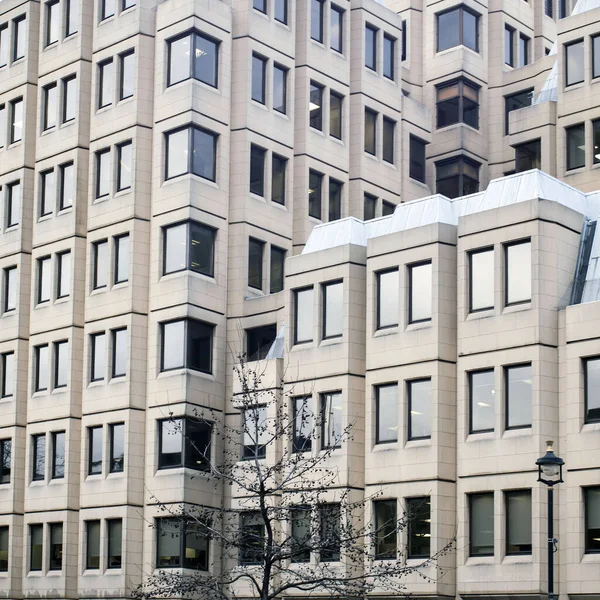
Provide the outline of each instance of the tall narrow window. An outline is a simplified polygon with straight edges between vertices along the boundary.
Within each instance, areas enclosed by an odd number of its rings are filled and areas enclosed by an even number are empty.
[[[69,369],[68,360],[68,341],[54,342],[54,388],[67,387]]]
[[[293,291],[294,293],[294,343],[312,342],[313,338],[313,287]]]
[[[514,45],[515,29],[508,25],[505,25],[504,32],[504,63],[510,66],[514,66]]]
[[[506,514],[506,555],[528,554],[532,554],[532,523],[531,494],[531,490],[521,490],[517,491],[505,492]]]
[[[123,472],[124,468],[124,460],[125,448],[124,443],[125,427],[124,423],[109,424],[109,441],[110,445],[109,470],[110,473]]]
[[[384,52],[383,57],[383,76],[391,80],[395,80],[395,55],[396,39],[386,34],[383,39],[383,48]]]
[[[377,36],[378,30],[374,27],[368,24],[365,27],[365,66],[370,69],[376,71],[377,69]]]
[[[112,330],[112,378],[125,376],[127,371],[127,328]]]
[[[522,67],[528,65],[530,61],[530,38],[523,34],[519,34],[519,67]]]
[[[108,553],[107,560],[107,569],[120,569],[122,565],[122,519],[110,519],[106,521],[108,536],[107,545]]]
[[[0,484],[5,484],[10,483],[11,477],[11,472],[12,440],[8,439],[0,440]]]
[[[343,433],[342,426],[342,396],[341,392],[328,393],[321,394],[321,448],[324,449],[341,447]]]
[[[1,397],[4,398],[13,396],[14,386],[14,352],[8,352],[0,355],[2,372],[1,377],[2,377],[1,384]]]
[[[323,174],[310,170],[309,173],[309,187],[308,208],[309,216],[313,217],[317,219],[322,219],[322,192]]]
[[[88,475],[101,474],[102,472],[103,450],[102,437],[102,426],[88,428]]]
[[[266,455],[266,443],[269,438],[267,415],[267,410],[266,406],[258,406],[243,410],[243,450],[242,459],[257,458],[264,458]]]
[[[398,530],[397,513],[397,500],[378,500],[373,502],[373,507],[375,518],[375,560],[392,559],[397,559],[397,534]]]
[[[18,225],[20,221],[21,211],[21,186],[19,181],[11,183],[7,187],[6,228]]]
[[[585,156],[586,152],[585,139],[585,124],[581,122],[581,124],[566,128],[565,127],[566,139],[566,147],[567,163],[566,168],[569,170],[585,167]]]
[[[0,572],[8,572],[9,554],[9,526],[0,526]]]
[[[49,538],[49,570],[52,571],[62,570],[63,562],[63,523],[50,523],[48,532]]]
[[[488,370],[469,372],[470,417],[470,425],[469,429],[470,433],[476,433],[493,431],[495,423],[495,396],[494,373],[493,368]]]
[[[34,389],[36,392],[40,391],[44,391],[48,389],[49,369],[49,350],[48,345],[35,346],[35,385]]]
[[[59,186],[59,197],[58,210],[60,211],[72,207],[75,195],[75,168],[73,163],[71,162],[59,166],[59,175],[60,179]]]
[[[268,0],[253,0],[253,8],[258,11],[266,14],[267,10],[266,1]]]
[[[36,481],[45,480],[46,449],[46,434],[38,434],[32,436],[32,480]]]
[[[5,66],[8,64],[9,48],[9,29],[7,24],[0,25],[0,68]],[[2,144],[3,140],[0,141],[0,147]]]
[[[166,133],[166,149],[167,153],[166,164],[166,179],[189,173],[193,174],[210,181],[216,182],[217,134],[194,126],[189,126]]]
[[[469,494],[469,529],[470,535],[469,556],[493,556],[494,552],[494,493]]]
[[[426,143],[422,140],[410,134],[409,159],[409,176],[414,179],[423,183],[425,183],[426,179]]]
[[[593,133],[593,164],[600,164],[600,120],[596,120],[592,121]]]
[[[312,440],[314,433],[314,414],[312,408],[312,397],[309,396],[293,398],[293,452],[310,452],[312,448]]]
[[[584,495],[585,543],[584,547],[586,554],[596,553],[600,553],[600,487],[589,487],[583,489]]]
[[[402,40],[401,57],[401,61],[405,61],[407,58],[407,44],[408,28],[406,20],[402,20]]]
[[[71,286],[71,251],[68,251],[57,254],[57,291],[56,289],[57,298],[64,298],[70,296]]]
[[[376,275],[377,279],[377,329],[397,326],[399,321],[399,306],[398,302],[399,296],[399,272],[397,268],[391,270],[378,272]]]
[[[545,15],[551,18],[554,18],[553,8],[553,4],[554,0],[545,0],[544,4],[545,8]]]
[[[592,37],[592,78],[600,77],[600,36],[597,35]]]
[[[99,569],[100,565],[100,520],[86,521],[86,570],[95,570]]]
[[[266,101],[265,87],[266,79],[266,71],[267,59],[257,54],[252,54],[252,83],[251,96],[252,100],[256,101],[264,105]]]
[[[398,438],[398,420],[397,416],[398,400],[398,385],[395,383],[376,386],[375,390],[376,398],[376,444],[397,442]]]
[[[495,288],[494,281],[494,248],[485,248],[473,251],[468,254],[469,262],[469,290],[470,312],[494,309]]]
[[[188,269],[210,277],[214,277],[214,255],[216,231],[212,228],[194,221],[190,221],[163,228],[163,275]]]
[[[13,62],[25,57],[26,43],[26,16],[24,15],[13,20]]]
[[[342,182],[336,180],[330,177],[329,180],[329,193],[328,216],[328,221],[330,222],[341,219],[342,199],[342,190],[343,186]]]
[[[3,273],[4,279],[4,313],[16,310],[17,298],[17,268],[15,265],[14,267],[6,268]]]
[[[241,538],[246,542],[240,547],[238,560],[240,565],[248,565],[259,564],[264,551],[265,537],[265,524],[260,512],[256,511],[240,512],[240,530]]]
[[[273,108],[274,110],[283,114],[287,114],[287,79],[288,69],[275,63],[273,67]]]
[[[372,155],[376,155],[376,141],[377,113],[367,108],[366,107],[364,115],[365,116],[364,133],[364,151]]]
[[[218,65],[219,41],[195,31],[175,38],[168,41],[168,72],[167,85],[170,86],[185,80],[193,78],[213,87],[218,87]],[[132,81],[132,92],[133,90],[133,79]]]
[[[53,1],[46,3],[46,46],[48,46],[58,42],[60,34],[60,5],[58,0],[53,0]]]
[[[271,198],[272,201],[285,206],[286,173],[287,167],[287,158],[281,156],[274,153],[272,153],[272,163]]]
[[[565,53],[565,62],[566,86],[577,84],[583,82],[585,78],[584,65],[584,43],[583,39],[578,41],[564,45]]]
[[[363,217],[365,221],[370,220],[375,218],[376,216],[377,197],[365,192],[363,200]]]
[[[323,294],[323,339],[343,336],[344,314],[343,282],[339,282],[325,284],[322,286]]]
[[[329,134],[336,139],[342,139],[342,113],[343,97],[335,92],[330,91],[330,98],[329,115],[330,119],[329,126]]]
[[[74,120],[76,116],[77,102],[77,83],[76,76],[72,75],[62,80],[63,97],[62,112],[62,122],[66,123]]]
[[[600,358],[590,358],[583,361],[585,388],[585,422],[588,423],[600,422]]]
[[[43,117],[43,130],[45,131],[54,128],[57,122],[57,84],[53,83],[43,88],[43,108],[44,112]]]
[[[324,0],[311,0],[310,7],[311,5],[311,16],[310,33],[312,39],[319,42],[323,42],[323,31],[324,9]]]
[[[343,53],[343,20],[344,10],[333,4],[331,4],[330,9],[330,48],[340,53]]]
[[[129,234],[124,234],[114,238],[115,255],[114,258],[115,263],[114,266],[114,283],[117,284],[127,282],[129,278],[129,263],[130,259],[129,244]]]
[[[286,253],[285,249],[284,249],[271,245],[270,264],[270,294],[281,292],[284,288],[284,268]]]
[[[264,248],[265,244],[263,241],[253,238],[249,238],[248,279],[248,286],[257,289],[262,290],[263,284],[263,266]]]
[[[409,498],[406,502],[406,511],[408,514],[408,549],[407,558],[415,558],[424,559],[430,557],[431,523],[431,502],[429,497],[420,497],[418,498]]]
[[[525,428],[531,427],[532,423],[532,370],[531,364],[505,367],[506,412],[506,429]]]
[[[114,63],[112,58],[111,58],[100,63],[98,67],[98,87],[99,93],[98,108],[103,108],[112,104],[114,100],[114,86],[115,80]]]
[[[407,381],[408,403],[408,440],[421,439],[427,439],[431,438],[432,425],[431,378]]]
[[[382,156],[383,160],[394,165],[395,149],[395,134],[396,122],[383,116],[383,123],[382,127],[383,133],[382,139],[383,143]]]
[[[110,148],[107,148],[100,151],[96,152],[96,198],[101,198],[110,195],[111,171],[111,161]]]
[[[209,323],[193,319],[185,319],[161,323],[162,334],[161,359],[161,371],[182,368],[186,368],[206,373],[212,373],[212,367],[213,359],[212,354],[214,325]]]
[[[23,99],[21,98],[10,102],[10,126],[9,130],[10,134],[9,143],[11,144],[22,140],[23,134]]]
[[[320,543],[319,544],[320,548],[319,559],[320,562],[336,562],[340,560],[341,540],[340,541],[341,531],[341,509],[340,504],[322,504],[318,506]]]
[[[294,506],[289,509],[290,511],[292,547],[291,554],[291,561],[295,563],[305,563],[310,561],[311,551],[311,512],[310,507]]]
[[[106,19],[115,15],[116,5],[116,0],[101,0],[101,20]]]
[[[505,245],[505,304],[508,305],[522,303],[531,301],[532,289],[532,271],[531,242],[528,240]]]
[[[90,378],[91,382],[104,380],[105,372],[105,360],[106,338],[105,333],[97,333],[91,335],[91,374]]]
[[[128,141],[117,145],[117,191],[121,191],[126,189],[130,189],[132,184],[132,178],[133,146],[132,141]]]
[[[266,155],[266,150],[256,145],[252,144],[250,154],[250,193],[251,193],[264,197],[265,163]]]
[[[323,127],[323,121],[322,117],[323,109],[323,86],[311,80],[310,85],[309,114],[309,123],[312,128],[322,131]]]
[[[66,459],[65,446],[65,431],[61,432],[53,432],[51,437],[52,439],[52,460],[51,479],[57,479],[64,478],[65,474],[65,463]]]
[[[122,100],[132,97],[134,94],[135,74],[134,67],[135,57],[134,50],[130,50],[119,55],[119,99]]]
[[[408,266],[409,284],[409,323],[421,322],[431,320],[432,316],[432,297],[433,291],[432,262],[425,262]]]
[[[32,524],[29,526],[30,540],[30,560],[29,571],[41,571],[43,567],[43,524]]]
[[[7,127],[6,118],[7,112],[6,108],[4,104],[0,104],[0,149],[5,147],[6,141],[6,135]]]
[[[288,24],[288,0],[274,0],[274,19],[284,24]]]
[[[79,18],[79,0],[66,0],[66,16],[65,37],[68,37],[78,32]]]
[[[93,289],[105,288],[107,286],[108,278],[108,240],[103,240],[93,243]]]
[[[56,191],[55,174],[53,169],[51,169],[40,173],[40,217],[46,216],[52,213],[55,205],[55,197]]]

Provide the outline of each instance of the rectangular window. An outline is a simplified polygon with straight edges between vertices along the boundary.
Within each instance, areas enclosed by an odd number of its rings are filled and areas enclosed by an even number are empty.
[[[186,127],[166,134],[166,179],[190,173],[211,181],[216,182],[216,176],[217,134],[194,126]]]
[[[541,139],[537,139],[514,146],[515,150],[515,172],[518,173],[533,169],[541,169]]]
[[[3,270],[4,286],[4,313],[16,310],[17,292],[17,267],[13,266]]]
[[[48,390],[49,363],[48,356],[48,345],[35,346],[35,385],[34,392]]]
[[[392,203],[388,202],[384,200],[383,202],[382,200],[382,216],[387,216],[392,215],[395,211],[396,205]]]
[[[2,372],[1,391],[1,398],[12,397],[14,390],[14,352],[8,352],[0,355]],[[1,476],[0,477],[0,483],[2,483]]]
[[[114,263],[114,283],[117,284],[127,282],[129,278],[129,259],[130,255],[129,246],[129,233],[114,237],[114,246],[115,250]]]
[[[127,328],[118,329],[112,330],[112,378],[120,377],[126,375],[127,371]]]
[[[266,103],[265,85],[266,79],[266,71],[267,59],[257,54],[253,53],[252,56],[252,83],[251,96],[252,100],[256,101],[262,104]]]
[[[566,86],[577,84],[583,82],[585,78],[584,67],[584,40],[580,40],[566,45],[564,45],[565,53]]]
[[[323,43],[323,31],[324,9],[324,0],[311,0],[311,39]]]
[[[515,29],[508,25],[505,25],[504,32],[504,60],[505,64],[510,66],[514,66],[514,45]]]
[[[86,570],[97,570],[100,566],[100,520],[86,521]]]
[[[505,135],[509,135],[509,113],[515,110],[532,105],[533,99],[533,89],[528,89],[509,96],[505,96]]]
[[[402,20],[402,33],[401,56],[401,61],[405,61],[407,58],[407,41],[408,29],[406,20]]]
[[[410,134],[410,145],[409,152],[410,150],[409,176],[414,179],[423,183],[426,181],[426,149],[425,151],[426,142]]]
[[[436,163],[436,192],[452,199],[458,197],[478,192],[479,188],[479,170],[480,164],[464,157],[457,157],[455,158],[447,159]]]
[[[420,497],[406,499],[406,511],[408,515],[408,533],[407,558],[412,559],[416,558],[421,559],[430,558],[431,523],[431,502],[429,497]]]
[[[296,563],[305,563],[310,561],[311,549],[311,512],[310,507],[304,506],[291,506],[289,509],[290,513],[291,529],[291,543],[292,547],[291,554],[291,562]]]
[[[309,126],[322,132],[323,126],[323,121],[322,117],[323,111],[323,86],[311,80],[310,85],[309,114]]]
[[[207,571],[209,560],[209,538],[206,531],[206,527],[195,521],[183,522],[177,518],[162,518],[156,520],[157,526],[157,551],[156,564],[157,568],[182,568]]]
[[[461,5],[447,11],[436,14],[437,26],[437,52],[461,45],[465,46],[478,53],[479,14],[472,12],[463,5]]]
[[[46,434],[38,434],[36,435],[32,435],[32,481],[41,481],[45,479],[46,448]]]
[[[263,284],[263,268],[264,248],[265,244],[263,241],[253,238],[249,238],[248,271],[248,286],[257,289],[262,290]]]
[[[520,490],[516,491],[505,492],[506,520],[506,555],[523,555],[532,553],[532,523],[531,490]]]
[[[54,388],[66,387],[68,382],[69,365],[68,362],[68,341],[54,342]]]
[[[287,111],[287,77],[288,69],[275,63],[273,67],[273,109],[285,115]]]
[[[321,394],[321,449],[337,448],[341,447],[343,434],[342,425],[342,396],[341,392],[334,392]]]
[[[328,221],[330,222],[341,219],[342,199],[342,190],[343,186],[342,182],[336,180],[330,177],[329,180],[329,192],[328,215]]]
[[[479,87],[464,79],[457,80],[445,83],[436,87],[436,102],[437,128],[441,128],[462,122],[476,129],[479,129]]]
[[[432,423],[431,388],[431,378],[407,381],[408,403],[408,440],[423,439],[431,439]]]
[[[114,90],[115,78],[114,63],[112,58],[111,58],[98,64],[98,85],[99,93],[98,108],[100,109],[112,104],[114,100]]]
[[[336,562],[340,560],[341,540],[340,541],[341,529],[341,509],[340,504],[318,504],[319,526],[319,532],[320,536],[319,545],[320,549],[319,558],[319,562]]]
[[[6,66],[8,63],[8,59],[9,51],[8,53],[9,41],[8,36],[9,30],[7,24],[3,24],[0,28],[0,68]],[[0,146],[2,143],[0,140]]]
[[[409,323],[423,322],[431,320],[432,316],[432,295],[433,291],[432,262],[425,262],[408,266],[409,284]]]
[[[13,20],[13,62],[25,57],[26,46],[25,42],[26,34],[26,16],[24,15]]]
[[[66,163],[59,166],[59,175],[60,179],[59,194],[59,201],[58,210],[60,211],[72,207],[75,195],[75,168],[73,162],[69,163]]]
[[[288,24],[288,7],[287,0],[274,0],[274,19],[284,24]]]
[[[212,424],[200,419],[188,417],[159,421],[159,469],[184,467],[192,469],[205,471],[210,469],[212,428]]]
[[[377,197],[365,192],[363,202],[364,202],[363,211],[363,216],[365,221],[373,219],[376,217],[376,213]]]
[[[395,149],[395,132],[396,122],[383,116],[383,148],[382,157],[384,161],[392,164],[394,163]]]
[[[111,160],[110,149],[107,148],[100,151],[96,152],[96,199],[101,198],[110,195],[111,170]]]
[[[46,47],[59,41],[60,31],[60,5],[58,0],[54,0],[54,1],[46,3]]]
[[[29,526],[30,538],[30,560],[29,571],[41,571],[43,567],[43,524],[33,524]]]
[[[242,440],[243,444],[242,459],[264,458],[266,455],[266,443],[270,436],[268,431],[267,410],[266,406],[255,406],[257,407],[245,409],[242,414],[243,424],[243,431]]]
[[[212,87],[218,87],[218,56],[220,42],[196,31],[192,31],[167,41],[168,49],[168,65],[167,86],[171,86],[177,83],[193,78]],[[134,83],[132,77],[130,87],[133,94]],[[134,75],[134,70],[132,66],[132,75]]]
[[[266,358],[274,342],[277,335],[277,328],[276,324],[271,324],[247,329],[245,330],[246,338],[246,359],[248,363]]]
[[[506,429],[529,428],[532,424],[532,366],[529,364],[515,366],[505,367],[506,410]]]
[[[131,188],[132,182],[132,172],[133,148],[132,141],[128,141],[117,145],[117,192]]]
[[[373,507],[375,522],[375,559],[380,560],[391,559],[395,560],[397,557],[397,534],[398,530],[397,513],[397,500],[378,500],[373,502]]]
[[[259,511],[248,511],[240,514],[240,536],[244,540],[244,544],[240,547],[238,560],[240,565],[247,565],[258,564],[261,562],[264,551],[265,537],[265,527],[263,519]]]
[[[596,78],[600,76],[600,36],[592,36],[592,78]]]
[[[40,217],[48,215],[52,213],[55,205],[55,195],[56,191],[55,176],[54,170],[52,169],[40,173],[40,188],[41,192],[40,203]]]
[[[271,200],[281,205],[285,205],[286,174],[287,166],[287,158],[281,156],[274,153],[271,154],[272,161],[272,170],[271,193]]]
[[[583,360],[585,391],[584,389],[585,398],[585,423],[589,423],[600,422],[600,358],[592,358]]]
[[[330,90],[329,123],[329,135],[337,139],[342,139],[342,114],[343,96],[340,95]]]
[[[108,281],[108,241],[105,240],[92,243],[93,261],[93,289],[106,288]]]
[[[63,523],[50,523],[48,532],[49,536],[49,571],[58,571],[62,570],[63,562]]]
[[[21,186],[19,181],[11,183],[7,187],[7,222],[6,224],[7,228],[18,225],[20,220],[21,206]]]
[[[398,384],[390,384],[380,385],[375,387],[376,399],[376,444],[397,442],[398,438],[398,420],[397,416],[398,400]]]
[[[585,514],[585,554],[600,553],[600,487],[588,487],[583,490],[584,494]]]
[[[120,569],[122,565],[122,519],[110,519],[106,521],[108,535],[107,546],[108,553],[107,560],[107,569]]]
[[[483,248],[468,253],[469,265],[469,290],[470,312],[494,309],[495,288],[494,279],[494,248]]]
[[[91,372],[90,379],[92,382],[97,381],[103,381],[105,376],[105,361],[106,339],[105,333],[97,333],[91,335]]]
[[[309,178],[308,211],[310,216],[320,220],[322,219],[322,192],[323,174],[316,172],[311,169],[309,172]]]
[[[76,76],[72,75],[62,80],[62,91],[63,95],[62,108],[62,122],[66,123],[74,120],[76,116],[77,98]]]
[[[79,0],[66,0],[66,16],[65,37],[68,37],[78,32],[79,16]]]
[[[0,104],[0,148],[4,148],[6,140],[6,118],[7,112],[4,104]]]
[[[378,272],[376,275],[377,279],[377,329],[397,326],[399,321],[399,272],[397,268],[391,270]]]
[[[528,65],[530,61],[530,38],[520,33],[519,38],[519,67],[522,67]]]
[[[119,100],[123,100],[134,96],[134,92],[135,77],[134,64],[135,57],[134,50],[130,50],[119,55]]]
[[[102,433],[103,429],[102,425],[96,427],[88,427],[88,475],[102,474],[103,452]]]
[[[592,121],[593,133],[593,146],[594,150],[593,155],[593,164],[600,164],[600,120],[595,120],[597,121]]]
[[[214,251],[216,231],[212,228],[194,221],[190,221],[163,228],[163,275],[188,269],[210,277],[214,277]]]
[[[335,282],[322,285],[323,295],[323,339],[333,338],[343,336],[344,311],[343,282]]]
[[[52,464],[51,479],[59,479],[64,478],[65,474],[66,453],[65,450],[65,431],[60,432],[52,432],[51,436],[52,440]]]
[[[286,250],[275,246],[271,244],[270,259],[270,294],[281,292],[284,288],[284,267],[286,254]]]
[[[109,472],[112,473],[123,472],[124,468],[125,442],[124,443],[125,431],[125,427],[124,423],[115,423],[109,425],[109,441],[110,445]]]
[[[0,572],[8,572],[9,552],[9,526],[0,526]]]
[[[57,89],[57,84],[55,83],[43,87],[43,130],[45,131],[54,128],[57,123],[57,98],[58,94]]]
[[[377,37],[378,29],[366,23],[365,30],[365,66],[370,69],[376,71],[377,69]]]
[[[364,143],[364,151],[372,155],[376,155],[376,146],[377,138],[376,134],[377,120],[377,113],[365,107]]]
[[[11,477],[11,472],[12,440],[8,439],[0,440],[0,484],[5,484],[10,483]]]
[[[507,305],[523,303],[531,301],[532,289],[532,278],[531,265],[532,261],[531,252],[531,242],[527,240],[505,245],[505,304]]]
[[[264,197],[265,170],[266,150],[256,145],[252,144],[250,154],[250,192],[259,196]]]
[[[493,431],[495,424],[495,396],[494,373],[493,369],[469,372],[470,416],[470,422],[469,433],[477,433]]]
[[[266,0],[253,0],[253,8],[258,11],[266,14],[267,10],[266,5]]]
[[[71,250],[57,254],[57,291],[56,289],[57,298],[64,298],[70,296],[71,286]]]
[[[468,494],[469,504],[469,529],[470,535],[469,556],[494,556],[494,493]]]
[[[312,448],[312,440],[314,436],[314,414],[312,408],[312,396],[306,396],[304,397],[297,397],[292,399],[293,405],[293,452],[310,452]]]
[[[395,80],[395,53],[396,39],[386,34],[383,38],[383,48],[384,52],[383,59],[383,76],[391,80]]]
[[[331,4],[330,9],[330,48],[337,52],[342,53],[343,51],[343,20],[344,10],[333,4]]]
[[[162,323],[161,371],[182,368],[186,368],[206,373],[212,373],[212,352],[214,325],[193,319],[184,319]]]
[[[581,124],[566,128],[565,127],[566,141],[566,150],[567,160],[566,169],[569,170],[585,167],[585,156],[586,152],[585,139],[585,124],[581,122]]]
[[[545,15],[551,18],[553,18],[553,0],[545,0],[544,4],[545,6]]]
[[[294,290],[294,344],[308,342],[312,342],[313,338],[313,287]]]

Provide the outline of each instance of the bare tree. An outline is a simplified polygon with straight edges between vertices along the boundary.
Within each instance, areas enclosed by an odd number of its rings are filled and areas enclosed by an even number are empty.
[[[283,381],[274,385],[263,382],[264,372],[240,356],[235,371],[239,392],[234,398],[234,404],[240,413],[240,423],[235,426],[224,424],[222,416],[208,411],[195,413],[192,427],[183,428],[182,419],[169,417],[172,434],[184,437],[194,464],[203,472],[207,482],[218,490],[230,486],[230,500],[218,506],[167,505],[154,498],[162,513],[157,538],[184,541],[185,569],[160,569],[169,565],[169,556],[158,556],[157,569],[132,594],[139,600],[169,597],[186,597],[204,600],[222,600],[234,598],[256,598],[262,600],[302,597],[361,599],[373,592],[397,595],[406,589],[406,576],[414,572],[423,579],[434,581],[445,574],[439,564],[440,557],[452,551],[454,540],[448,540],[444,547],[416,564],[398,552],[396,540],[416,515],[393,513],[375,523],[368,508],[383,492],[367,496],[361,491],[340,485],[340,474],[334,459],[340,447],[352,439],[352,423],[343,429],[336,411],[335,398],[325,399],[318,415],[304,398],[282,393]],[[196,435],[189,430],[210,431],[210,435]]]

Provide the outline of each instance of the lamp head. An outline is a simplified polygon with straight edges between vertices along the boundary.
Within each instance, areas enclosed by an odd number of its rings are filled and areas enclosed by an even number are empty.
[[[562,475],[562,468],[564,464],[564,460],[555,455],[553,449],[553,441],[547,441],[547,445],[546,454],[538,459],[535,464],[538,466],[538,481],[542,482],[548,486],[552,486],[557,484],[563,482]]]

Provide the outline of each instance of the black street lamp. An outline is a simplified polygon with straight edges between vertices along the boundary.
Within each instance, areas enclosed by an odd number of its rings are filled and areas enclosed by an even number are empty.
[[[547,441],[547,449],[545,455],[536,460],[536,464],[538,467],[538,481],[543,483],[548,486],[548,600],[554,600],[554,544],[558,541],[554,539],[553,528],[553,486],[563,482],[562,471],[564,460],[554,454],[553,447],[553,441]]]

